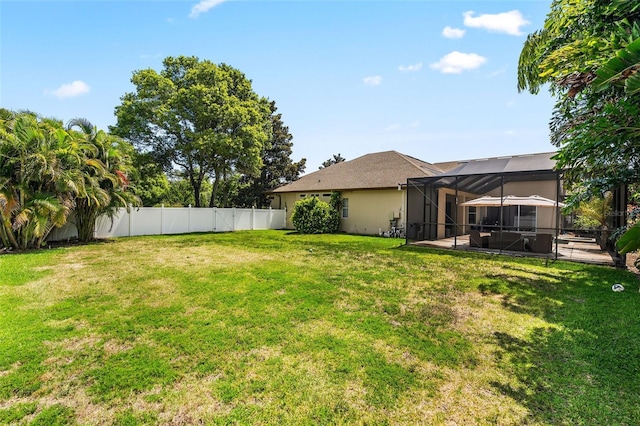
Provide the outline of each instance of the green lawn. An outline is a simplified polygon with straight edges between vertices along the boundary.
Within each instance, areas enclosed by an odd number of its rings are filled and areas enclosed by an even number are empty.
[[[640,296],[637,279],[630,273],[603,267],[447,251],[401,246],[401,240],[351,236],[304,236],[277,230],[232,233],[131,238],[90,245],[0,256],[0,424],[283,424],[469,424],[632,425],[640,423]],[[622,293],[612,293],[610,285],[620,282],[628,289]]]

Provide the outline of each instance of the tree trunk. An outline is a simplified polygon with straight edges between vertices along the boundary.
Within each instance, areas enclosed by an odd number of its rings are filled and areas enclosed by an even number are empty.
[[[211,197],[209,203],[209,207],[211,208],[216,206],[216,202],[217,194],[219,190],[220,178],[219,179],[220,174],[218,170],[219,169],[214,169],[215,176],[212,191]]]
[[[228,207],[229,192],[229,188],[228,185],[225,185],[224,188],[223,199],[222,206],[226,208]],[[227,181],[227,175],[226,171],[223,175],[223,183],[226,183]]]
[[[4,231],[4,235],[5,235],[9,243],[15,250],[19,249],[19,245],[11,228],[10,223],[5,220],[2,221],[2,226]]]
[[[201,193],[201,186],[199,185],[195,185],[195,183],[193,187],[194,195],[194,206],[197,207],[201,207],[200,199]]]
[[[97,216],[97,210],[88,204],[86,200],[79,200],[75,211],[76,225],[78,233],[78,239],[82,242],[91,242],[94,238],[95,225]]]

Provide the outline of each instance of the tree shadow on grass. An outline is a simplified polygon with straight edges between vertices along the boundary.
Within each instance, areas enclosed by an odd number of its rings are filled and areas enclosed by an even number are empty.
[[[628,279],[628,275],[616,270],[604,268],[587,269],[586,273],[566,274],[559,280],[548,277],[515,279],[509,275],[496,274],[479,286],[484,294],[502,294],[504,307],[514,312],[535,316],[549,322],[552,326],[535,328],[525,339],[497,331],[493,336],[499,350],[495,353],[496,361],[517,380],[491,383],[495,388],[528,409],[527,423],[570,424],[637,424],[640,414],[636,398],[640,391],[640,322],[637,315],[637,307],[640,297],[636,292],[615,293],[610,290],[610,282]]]

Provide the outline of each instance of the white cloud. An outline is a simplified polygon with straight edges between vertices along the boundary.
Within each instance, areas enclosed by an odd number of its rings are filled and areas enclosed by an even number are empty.
[[[442,57],[437,63],[430,64],[430,67],[446,74],[459,74],[466,70],[470,70],[478,68],[488,60],[484,57],[474,53],[463,53],[454,51]]]
[[[382,81],[382,77],[380,76],[368,76],[363,79],[363,83],[366,85],[371,86],[378,86],[380,85]]]
[[[462,38],[464,35],[466,31],[463,29],[453,28],[449,26],[447,26],[442,30],[442,35],[446,38],[455,39]]]
[[[90,90],[90,86],[84,82],[79,80],[77,80],[70,83],[61,85],[61,86],[53,91],[46,90],[45,94],[50,94],[56,97],[61,98],[66,98],[79,96],[88,93]]]
[[[513,10],[512,11],[495,14],[482,14],[476,17],[473,16],[476,12],[468,11],[463,13],[464,19],[464,25],[468,27],[481,28],[494,32],[498,32],[516,36],[522,35],[521,27],[531,23],[524,18],[519,10]]]
[[[191,12],[189,16],[191,18],[197,18],[200,14],[205,13],[216,6],[224,2],[226,0],[201,0],[200,2],[192,7]]]
[[[404,72],[415,72],[419,71],[422,67],[423,65],[421,61],[420,63],[419,63],[412,65],[404,66],[400,66],[398,67],[399,71]]]

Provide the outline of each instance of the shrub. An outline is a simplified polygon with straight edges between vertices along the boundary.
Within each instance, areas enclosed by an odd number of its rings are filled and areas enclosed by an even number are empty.
[[[316,196],[295,202],[291,219],[296,230],[300,233],[306,234],[323,233],[336,233],[339,229],[339,221],[335,219],[339,213],[327,203],[318,199]]]

